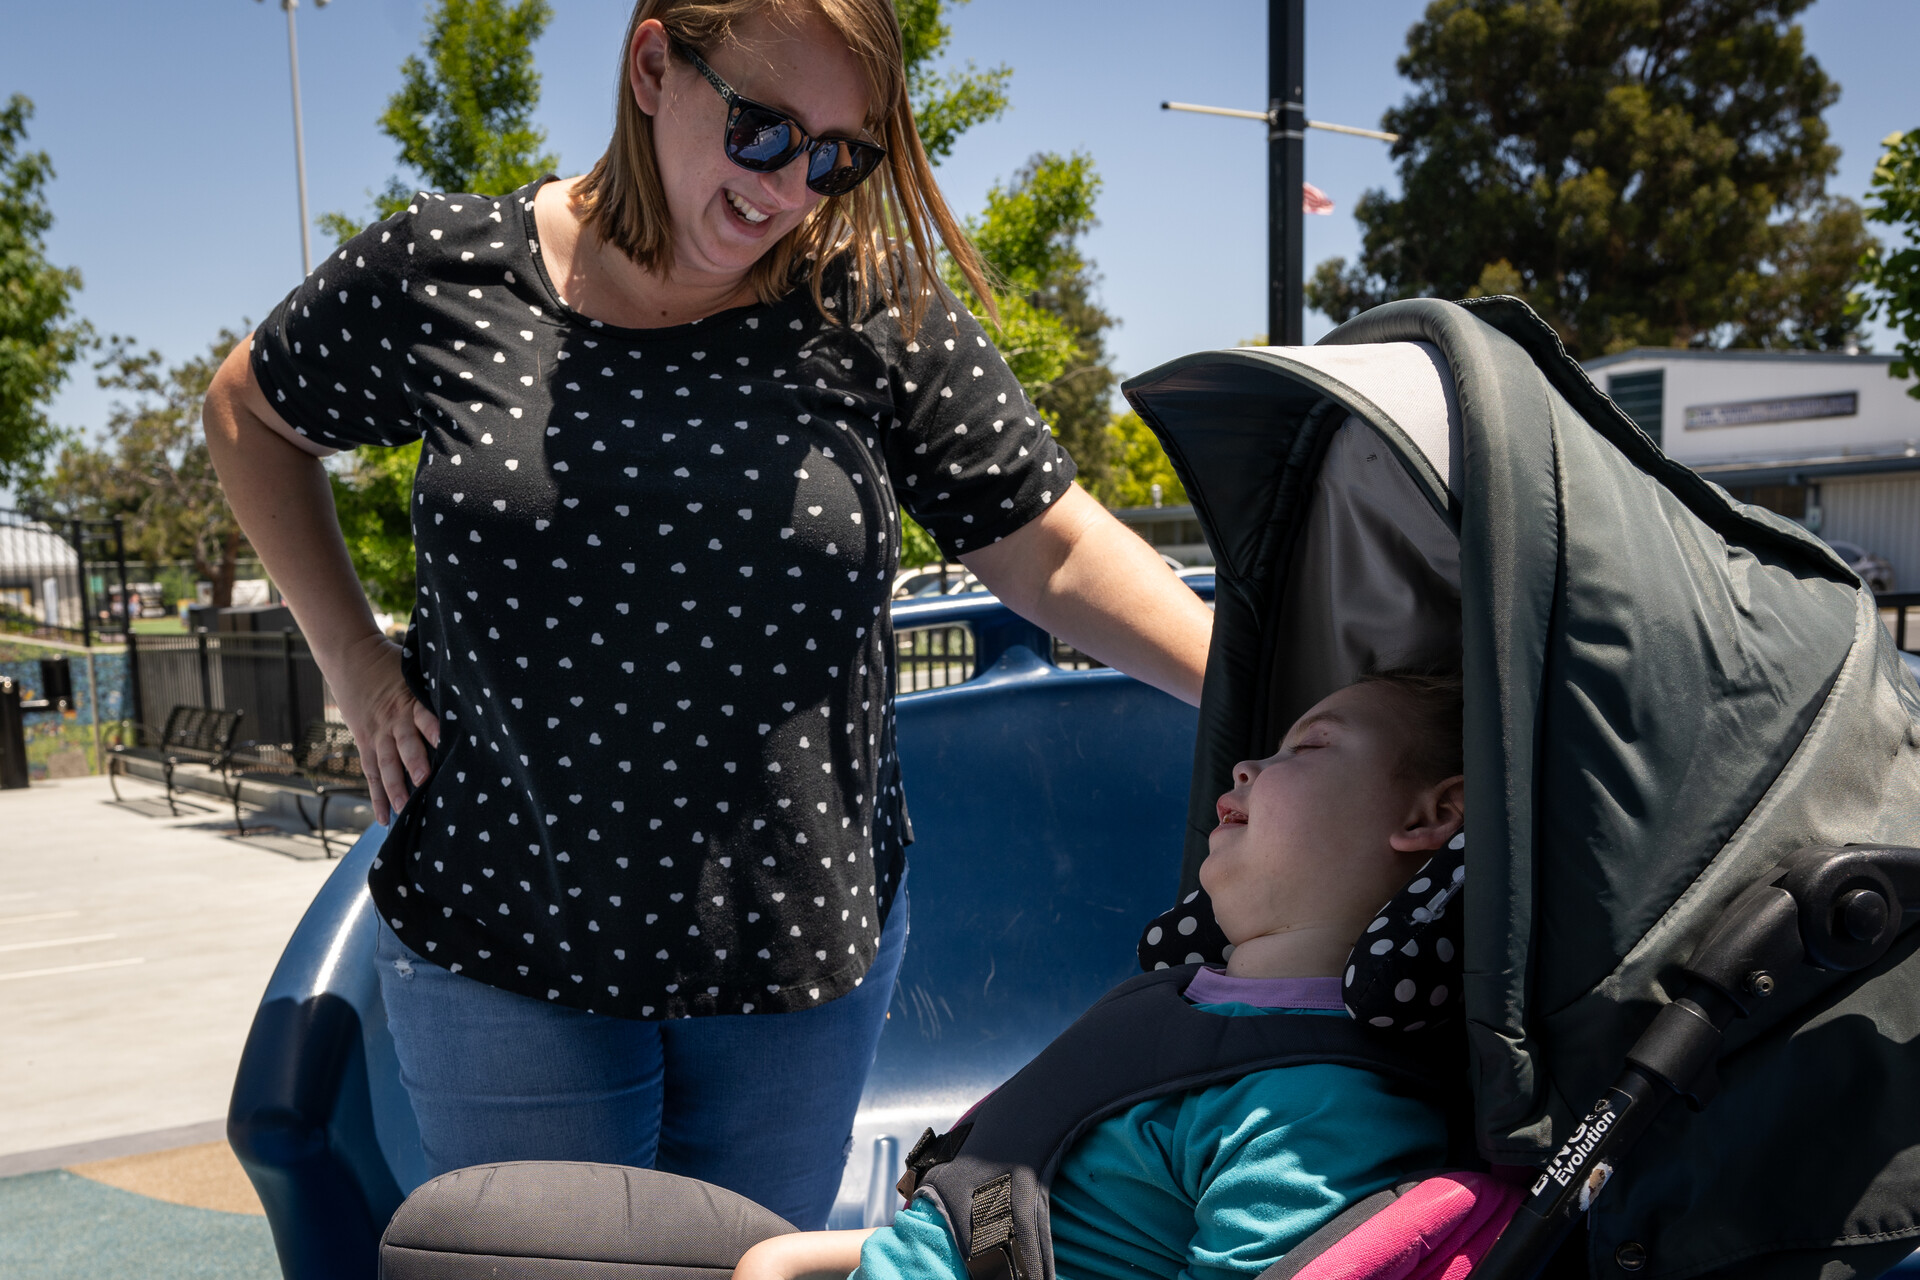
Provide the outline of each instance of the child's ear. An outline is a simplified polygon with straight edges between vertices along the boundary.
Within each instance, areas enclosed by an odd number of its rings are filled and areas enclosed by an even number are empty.
[[[1390,845],[1395,851],[1408,853],[1440,849],[1463,829],[1464,821],[1464,776],[1455,775],[1418,792],[1403,823],[1390,838]]]

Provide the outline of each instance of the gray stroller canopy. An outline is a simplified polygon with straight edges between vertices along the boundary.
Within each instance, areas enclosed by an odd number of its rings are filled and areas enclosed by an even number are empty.
[[[1218,561],[1215,633],[1201,712],[1181,892],[1191,890],[1234,761],[1270,753],[1293,718],[1367,667],[1458,662],[1465,675],[1468,830],[1464,999],[1478,1147],[1494,1163],[1543,1164],[1609,1083],[1635,1039],[1677,991],[1680,967],[1733,899],[1786,856],[1806,846],[1920,842],[1920,695],[1858,580],[1822,542],[1771,512],[1741,504],[1666,456],[1587,379],[1547,326],[1516,299],[1490,298],[1459,304],[1422,300],[1388,304],[1339,327],[1316,348],[1224,351],[1184,357],[1127,382],[1126,395],[1167,446]],[[1647,1242],[1650,1275],[1703,1276],[1747,1258],[1902,1238],[1920,1229],[1920,931],[1912,931],[1868,969],[1843,975],[1801,967],[1727,1035],[1720,1097],[1699,1115],[1669,1108],[1597,1202],[1590,1224],[1596,1259],[1628,1240]]]

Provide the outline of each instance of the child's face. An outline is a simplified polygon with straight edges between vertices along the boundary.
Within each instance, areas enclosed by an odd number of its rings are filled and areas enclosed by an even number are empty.
[[[1362,684],[1344,688],[1320,702],[1293,725],[1274,756],[1234,766],[1235,787],[1217,801],[1219,820],[1199,875],[1223,932],[1236,947],[1251,938],[1308,928],[1341,930],[1348,946],[1377,910],[1407,883],[1431,850],[1441,847],[1462,826],[1460,779],[1426,784],[1400,770],[1409,731],[1404,695],[1389,686]]]

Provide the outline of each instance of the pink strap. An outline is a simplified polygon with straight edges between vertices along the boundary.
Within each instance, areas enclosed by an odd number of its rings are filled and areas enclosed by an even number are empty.
[[[1295,1280],[1465,1280],[1474,1266],[1483,1259],[1522,1201],[1523,1189],[1490,1175],[1473,1172],[1455,1172],[1427,1179],[1355,1229],[1299,1272]]]

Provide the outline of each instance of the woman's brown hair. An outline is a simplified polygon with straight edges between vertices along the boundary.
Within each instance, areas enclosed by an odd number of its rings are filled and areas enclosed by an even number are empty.
[[[888,159],[866,182],[847,195],[827,198],[795,229],[778,242],[749,270],[749,281],[759,302],[772,302],[796,286],[799,263],[810,263],[809,283],[816,305],[830,315],[821,291],[824,272],[837,255],[851,253],[857,300],[865,308],[875,285],[911,335],[942,286],[933,269],[936,236],[992,318],[999,319],[983,262],[942,198],[914,121],[906,84],[902,38],[891,0],[638,0],[622,48],[614,133],[606,152],[576,187],[574,195],[587,226],[646,270],[664,272],[672,267],[670,217],[658,169],[651,118],[638,107],[629,84],[629,62],[636,32],[649,19],[658,20],[672,37],[704,53],[728,39],[734,25],[752,17],[818,14],[837,32],[866,70],[870,124]]]

